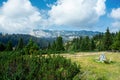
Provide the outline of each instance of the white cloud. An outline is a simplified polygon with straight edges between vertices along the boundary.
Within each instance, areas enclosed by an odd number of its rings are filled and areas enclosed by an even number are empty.
[[[31,30],[42,27],[45,28],[51,26],[62,26],[60,25],[69,26],[78,26],[83,28],[87,28],[89,27],[98,21],[100,16],[101,16],[105,14],[106,5],[105,7],[105,1],[107,0],[57,0],[57,2],[52,5],[50,5],[51,9],[47,11],[38,10],[36,7],[32,6],[29,0],[8,0],[6,3],[5,1],[2,7],[0,7],[0,32],[15,33],[27,33],[32,32],[29,30]]]
[[[105,14],[105,10],[106,8],[105,4],[105,0],[58,0],[56,4],[51,7],[51,9],[48,14],[49,14],[50,18],[49,19],[50,22],[56,25],[64,25],[73,26],[88,27],[92,24],[94,24],[99,18],[101,16]]]
[[[35,28],[35,27],[39,25],[42,20],[42,18],[40,12],[36,9],[38,8],[33,7],[30,2],[29,0],[8,0],[6,3],[5,1],[3,5],[0,9],[0,31],[2,31],[10,33],[20,33],[24,32],[24,33],[26,32],[27,33],[31,30]]]
[[[111,17],[117,20],[120,20],[120,8],[116,8],[118,9],[112,9],[112,11],[110,15]]]
[[[111,24],[112,27],[111,28],[112,33],[113,32],[120,31],[120,21],[116,21]]]
[[[120,30],[120,8],[115,8],[117,9],[112,9],[111,14],[110,12],[110,17],[114,19],[114,22],[111,23],[112,29],[113,32],[118,31]]]

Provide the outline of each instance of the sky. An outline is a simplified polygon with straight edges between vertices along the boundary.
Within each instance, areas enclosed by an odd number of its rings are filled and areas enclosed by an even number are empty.
[[[120,0],[0,0],[0,32],[7,33],[26,33],[30,34],[33,30],[34,29],[40,29],[59,30],[68,30],[73,31],[71,30],[77,31],[81,30],[96,31],[105,32],[108,27],[112,33],[120,30]]]

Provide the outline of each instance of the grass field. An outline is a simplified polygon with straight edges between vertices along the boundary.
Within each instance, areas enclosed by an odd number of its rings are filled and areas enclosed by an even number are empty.
[[[83,73],[83,75],[81,76],[78,75],[78,77],[82,77],[83,80],[120,80],[120,53],[106,52],[90,52],[86,53],[88,52],[84,53],[86,52],[80,52],[82,53],[68,54],[60,54],[63,56],[72,60],[72,61],[78,63],[76,64],[80,64],[82,69],[81,69]],[[113,62],[109,64],[101,63],[103,62],[98,62],[97,60],[102,53],[106,53],[105,54],[107,58],[108,59],[112,61]]]

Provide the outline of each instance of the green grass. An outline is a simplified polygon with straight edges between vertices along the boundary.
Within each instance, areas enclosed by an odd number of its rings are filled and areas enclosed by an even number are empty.
[[[80,64],[83,72],[83,75],[81,76],[83,80],[120,80],[120,53],[104,52],[107,58],[107,59],[111,59],[112,61],[112,63],[108,64],[103,63],[95,61],[97,60],[95,59],[98,59],[101,53],[104,53],[102,52],[93,52],[95,53],[90,52],[84,53],[80,52],[82,53],[70,54],[72,55],[68,54],[63,54],[65,58],[66,57],[72,60],[72,61],[78,63],[76,64]]]
[[[73,80],[79,80],[79,78],[82,78],[82,80],[120,80],[120,53],[106,52],[79,52],[81,53],[77,53],[71,54],[72,53],[66,54],[68,53],[59,54],[69,59],[71,59],[71,61],[76,63],[81,66],[80,70],[82,71],[82,76],[80,73],[75,76]],[[9,61],[13,60],[19,56],[20,56],[19,52],[3,52],[1,53],[0,54],[0,60],[1,60],[0,62],[1,66],[0,64],[1,68],[0,70],[2,73],[3,64],[6,63],[7,65],[6,60],[11,60]],[[106,53],[105,54],[108,60],[111,59],[112,63],[108,64],[103,63],[96,61],[102,53]],[[24,55],[25,60],[31,59],[31,57],[35,55],[33,55],[27,56],[29,55]],[[61,59],[56,62],[57,63],[61,61]],[[63,70],[64,69],[60,68],[59,71]],[[16,55],[12,54],[14,53],[18,53]],[[66,69],[71,66],[65,66],[67,67]],[[70,72],[72,69],[67,70]],[[48,55],[44,55],[42,56],[46,56]],[[50,64],[51,66],[51,61]],[[57,53],[56,55],[58,55]],[[55,59],[54,61],[56,61]],[[36,57],[36,54],[35,56]]]

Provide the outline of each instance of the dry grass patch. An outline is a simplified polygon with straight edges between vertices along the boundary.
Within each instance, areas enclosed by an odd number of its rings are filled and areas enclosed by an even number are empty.
[[[65,57],[70,59],[74,62],[76,62],[76,63],[81,65],[82,69],[82,70],[84,73],[85,74],[81,77],[84,79],[91,80],[120,80],[120,53],[106,52],[95,52],[91,53],[93,52],[88,53],[90,52],[84,53],[86,52],[80,52],[82,53],[68,54],[60,54],[63,55]],[[105,53],[106,57],[112,61],[114,62],[109,64],[107,64],[94,61],[99,58],[100,54],[103,54],[101,53]]]

